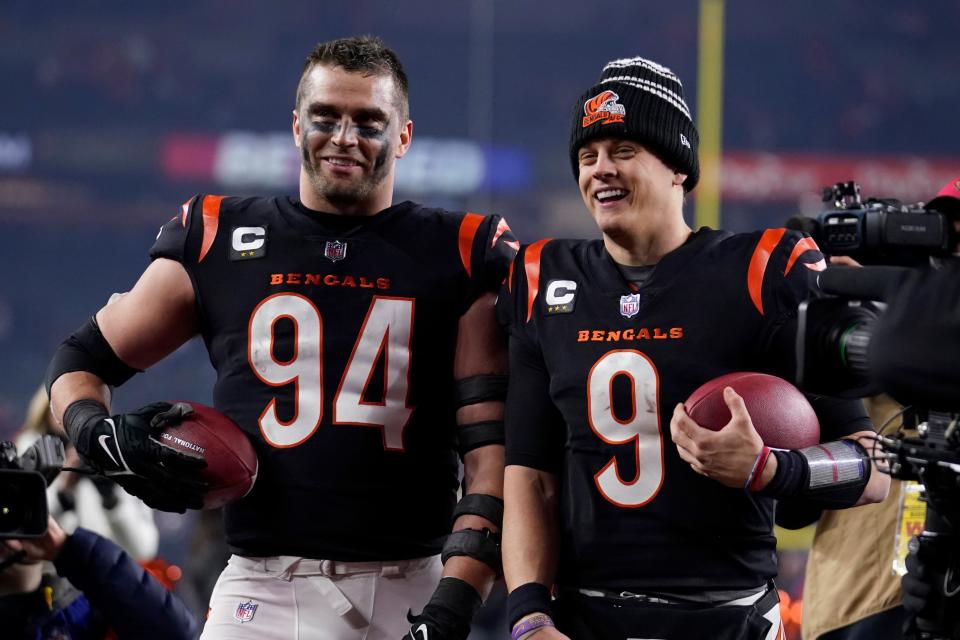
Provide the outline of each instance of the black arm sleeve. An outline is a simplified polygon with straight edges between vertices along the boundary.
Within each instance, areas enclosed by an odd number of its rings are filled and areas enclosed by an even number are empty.
[[[857,399],[848,399],[810,394],[805,394],[817,415],[821,428],[821,442],[827,442],[837,440],[860,431],[874,431],[874,426],[861,400]]]
[[[509,357],[510,375],[506,409],[506,465],[520,465],[554,473],[559,471],[563,463],[565,440],[565,424],[549,393],[549,377],[542,357],[536,349],[517,336],[512,336],[510,342]]]
[[[69,537],[54,564],[59,575],[66,578],[86,595],[92,607],[99,612],[120,638],[138,638],[146,640],[192,640],[197,630],[197,623],[192,614],[178,597],[166,589],[117,545],[98,535],[81,528]]]

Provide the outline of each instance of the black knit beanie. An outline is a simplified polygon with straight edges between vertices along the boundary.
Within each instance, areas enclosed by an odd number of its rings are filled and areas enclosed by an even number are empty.
[[[637,57],[611,61],[604,67],[599,82],[584,93],[578,100],[574,109],[570,145],[570,156],[575,179],[579,176],[578,150],[585,144],[597,138],[618,137],[634,140],[644,145],[669,167],[688,176],[683,185],[686,192],[691,191],[699,180],[699,163],[698,154],[699,136],[684,99],[682,85],[678,77],[669,69],[647,59]]]

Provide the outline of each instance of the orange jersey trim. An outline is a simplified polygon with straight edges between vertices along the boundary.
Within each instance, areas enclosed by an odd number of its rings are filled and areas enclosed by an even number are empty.
[[[474,213],[467,213],[461,223],[459,231],[459,249],[461,260],[468,276],[471,276],[471,263],[473,242],[478,228],[484,220],[484,216]]]
[[[507,281],[507,288],[508,292],[512,293],[512,284],[513,280],[514,268],[515,261],[511,260],[508,270]]]
[[[501,218],[499,222],[493,238],[490,245],[491,248],[495,247],[497,242],[505,232],[512,232],[505,218]],[[504,241],[504,244],[514,250],[514,252],[518,252],[520,247],[519,241],[514,240],[510,241]]]
[[[208,195],[203,198],[202,206],[203,226],[203,236],[199,255],[198,262],[202,262],[210,249],[217,234],[221,204],[225,196]]]
[[[529,321],[532,316],[532,310],[535,299],[538,293],[540,270],[540,261],[542,249],[553,238],[546,238],[531,244],[527,249],[524,255],[524,264],[527,286],[527,312],[526,321]]]
[[[181,223],[182,227],[186,228],[188,215],[190,204],[191,206],[192,199],[191,199],[181,205],[181,211],[182,209],[181,218]]]
[[[785,277],[790,272],[796,260],[808,251],[815,251],[819,252],[819,248],[813,238],[805,237],[796,243],[788,260],[784,273]],[[809,269],[816,271],[822,271],[826,269],[826,261],[822,259],[814,264],[802,263]]]
[[[749,295],[755,307],[763,316],[762,289],[763,279],[770,256],[786,232],[784,228],[778,229],[769,229],[764,232],[759,241],[750,260],[747,277],[747,283]]]

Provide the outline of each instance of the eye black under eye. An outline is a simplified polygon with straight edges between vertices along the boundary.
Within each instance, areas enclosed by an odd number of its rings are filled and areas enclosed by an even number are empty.
[[[376,127],[370,126],[359,126],[357,130],[359,134],[364,137],[379,137],[382,133],[380,129]]]

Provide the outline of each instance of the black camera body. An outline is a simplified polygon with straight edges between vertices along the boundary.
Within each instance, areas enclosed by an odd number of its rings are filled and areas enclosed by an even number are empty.
[[[866,202],[862,201],[858,184],[849,180],[823,189],[823,200],[829,207],[819,214],[811,234],[823,252],[829,255],[847,255],[863,264],[878,264],[915,266],[924,263],[930,255],[949,255],[952,239],[950,220],[938,211],[926,209],[922,204],[904,205],[897,200],[869,198]]]
[[[12,442],[0,442],[0,538],[34,538],[43,536],[47,530],[48,514],[46,495],[47,486],[58,474],[64,464],[64,450],[62,442],[54,436],[44,435],[19,457]]]
[[[898,284],[916,267],[929,264],[931,258],[949,257],[958,239],[949,216],[923,204],[905,205],[892,198],[869,198],[863,202],[857,182],[847,181],[823,188],[823,200],[828,207],[815,218],[790,218],[785,226],[809,232],[825,255],[850,257],[867,266],[855,268],[833,267],[820,274],[820,288],[827,296],[808,300],[801,304],[798,315],[797,384],[806,391],[846,397],[861,397],[882,391],[871,377],[866,357],[874,324],[882,313],[889,296],[895,293]]]

